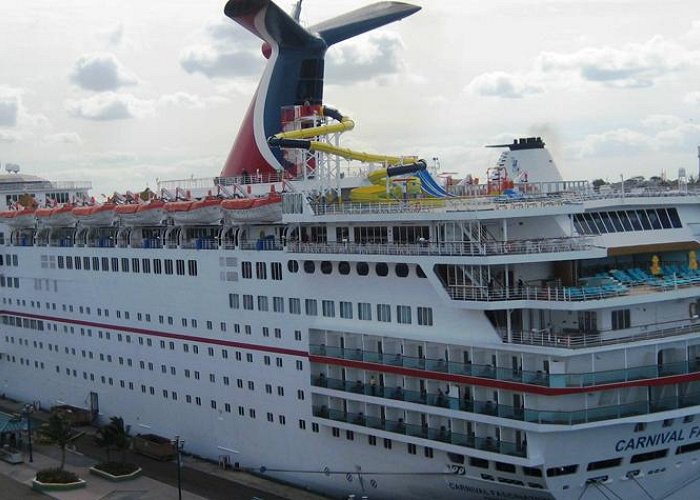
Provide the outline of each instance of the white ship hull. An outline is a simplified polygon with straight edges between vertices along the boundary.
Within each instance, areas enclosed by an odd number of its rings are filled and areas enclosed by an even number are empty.
[[[120,217],[114,203],[73,208],[78,224],[43,231],[32,215],[0,227],[0,393],[45,407],[68,404],[92,410],[98,425],[118,415],[132,431],[185,439],[186,451],[340,497],[352,494],[372,499],[593,500],[648,498],[683,500],[696,498],[700,470],[700,275],[697,258],[700,192],[678,180],[673,190],[650,184],[637,193],[595,190],[587,181],[563,181],[541,138],[527,138],[496,146],[505,150],[485,182],[437,183],[419,158],[364,153],[340,147],[337,135],[352,130],[354,121],[322,103],[322,45],[401,19],[419,9],[392,1],[320,24],[312,34],[272,3],[230,0],[224,12],[266,42],[267,69],[220,178],[160,183],[156,199],[166,211]],[[31,187],[37,206],[51,206],[51,199],[90,199],[85,185],[42,182]],[[9,175],[1,204],[27,194],[20,178]],[[365,162],[363,169],[345,168],[339,158]],[[266,115],[280,111],[279,123]]]

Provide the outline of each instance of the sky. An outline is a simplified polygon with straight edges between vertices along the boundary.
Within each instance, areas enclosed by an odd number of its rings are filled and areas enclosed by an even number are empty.
[[[355,119],[356,129],[343,137],[344,145],[367,151],[438,158],[444,172],[481,177],[499,153],[482,146],[526,136],[542,135],[566,179],[587,179],[661,175],[676,178],[680,167],[697,176],[700,139],[700,7],[695,0],[416,0],[423,10],[402,21],[332,47],[327,53],[325,101]],[[92,180],[95,194],[156,187],[157,180],[213,177],[219,174],[264,66],[259,40],[223,15],[223,0],[95,0],[33,1],[0,0],[0,164],[19,163],[22,172],[57,180]],[[363,0],[304,0],[301,21],[308,26],[370,3]],[[279,0],[278,4],[289,12],[295,1]]]

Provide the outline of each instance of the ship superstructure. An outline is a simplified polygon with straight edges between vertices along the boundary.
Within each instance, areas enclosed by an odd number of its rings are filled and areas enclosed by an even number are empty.
[[[699,197],[689,186],[598,190],[585,181],[564,181],[540,138],[524,138],[501,146],[503,154],[482,180],[441,181],[419,157],[362,153],[343,148],[338,138],[355,126],[349,117],[322,104],[322,57],[326,46],[417,11],[411,6],[387,1],[305,30],[271,2],[231,0],[225,13],[265,40],[270,63],[223,173],[215,179],[161,182],[156,192],[116,195],[101,204],[88,196],[88,183],[57,184],[11,173],[0,178],[2,213],[0,379],[4,395],[46,406],[69,404],[90,409],[100,421],[118,414],[136,432],[185,437],[188,451],[337,496],[366,495],[370,498],[507,498],[518,499],[693,498],[700,450],[700,338],[698,249]],[[286,81],[279,67],[296,68],[300,78]],[[294,60],[311,46],[316,57]]]

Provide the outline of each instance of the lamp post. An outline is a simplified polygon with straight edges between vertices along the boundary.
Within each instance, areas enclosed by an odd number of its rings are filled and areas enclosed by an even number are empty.
[[[31,424],[31,420],[30,416],[34,409],[32,405],[26,404],[24,407],[23,415],[24,414],[27,420],[28,445],[29,455],[29,462],[32,463],[33,461],[32,438]]]
[[[178,495],[178,499],[182,500],[181,477],[181,451],[184,446],[185,442],[184,440],[181,440],[179,435],[178,434],[172,442],[176,448],[177,456],[177,475]]]

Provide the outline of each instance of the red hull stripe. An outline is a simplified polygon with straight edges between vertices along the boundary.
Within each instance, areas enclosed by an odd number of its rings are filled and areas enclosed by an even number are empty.
[[[249,343],[198,337],[196,336],[102,323],[4,310],[0,310],[0,314],[40,320],[122,332],[166,339],[214,345],[307,358],[312,362],[394,374],[447,382],[451,382],[550,396],[576,394],[632,387],[660,386],[700,380],[700,372],[696,373],[597,385],[584,387],[575,387],[557,388],[453,374],[414,369],[361,361],[356,361],[313,355],[305,351]]]
[[[357,361],[327,357],[312,355],[308,355],[311,362],[362,369],[375,372],[381,372],[447,382],[451,382],[495,388],[518,392],[522,392],[549,396],[575,394],[608,390],[620,388],[643,386],[658,386],[700,380],[700,373],[669,376],[650,379],[642,379],[633,381],[595,385],[594,386],[557,388],[547,387],[531,384],[520,383],[453,374],[421,370],[361,361]]]
[[[204,338],[195,336],[165,332],[147,329],[114,325],[110,324],[48,316],[25,313],[19,313],[12,311],[0,310],[0,314],[16,316],[33,319],[102,329],[174,340],[216,345],[279,354],[301,357],[308,357],[308,352],[304,351],[254,344],[216,339]]]

